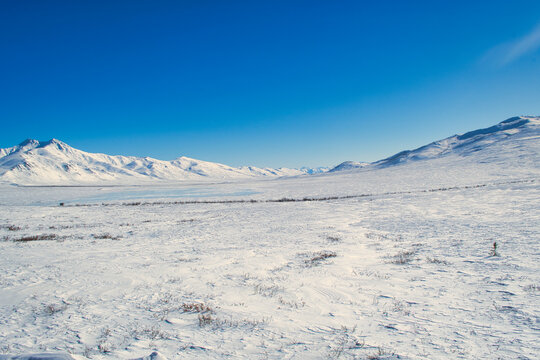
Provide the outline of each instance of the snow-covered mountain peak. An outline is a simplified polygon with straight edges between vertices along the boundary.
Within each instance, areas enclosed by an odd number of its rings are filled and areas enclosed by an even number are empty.
[[[304,166],[302,167],[300,167],[299,170],[307,174],[319,174],[328,172],[331,169],[328,167],[324,167],[324,166],[312,168]]]
[[[40,141],[33,139],[27,139],[22,142],[16,146],[11,148],[3,149],[1,150],[6,150],[10,149],[11,151],[8,153],[15,152],[26,152],[37,149],[42,149],[46,148],[50,149],[52,147],[62,151],[69,150],[74,150],[69,145],[57,139],[54,138],[47,141]]]
[[[505,120],[493,126],[468,132],[460,135],[455,135],[412,150],[403,151],[388,158],[376,162],[371,165],[379,167],[391,166],[410,161],[425,160],[453,154],[461,156],[466,156],[478,151],[486,149],[494,144],[502,141],[535,135],[539,135],[540,127],[540,118],[533,116],[517,116]]]
[[[64,151],[71,151],[76,150],[67,144],[57,139],[54,138],[47,141],[40,142],[40,145],[36,148],[39,149],[55,150]]]
[[[174,161],[183,162],[187,162],[200,161],[202,160],[199,160],[184,156],[180,156],[173,160]]]
[[[31,150],[36,148],[40,146],[41,142],[37,140],[33,139],[27,139],[13,147],[0,149],[0,159],[8,155],[15,154],[22,152]]]
[[[480,129],[468,132],[464,134],[460,135],[456,135],[456,140],[464,140],[472,138],[477,136],[484,135],[496,134],[496,133],[523,127],[528,124],[534,125],[538,125],[539,119],[538,117],[531,117],[519,116],[510,118],[488,128]]]
[[[49,140],[41,143],[41,146],[56,145],[60,145],[66,147],[70,147],[69,145],[55,138],[53,138]]]
[[[86,152],[76,149],[57,139],[42,142],[32,139],[28,139],[13,148],[0,149],[0,182],[7,182],[21,184],[53,184],[138,183],[150,181],[217,180],[240,179],[242,178],[292,176],[304,174],[302,171],[293,169],[261,169],[253,167],[244,167],[236,168],[221,164],[198,160],[183,156],[171,161],[156,160],[150,157],[116,156]]]
[[[19,144],[18,143],[18,147],[22,148],[23,147],[36,147],[40,145],[40,142],[37,140],[28,138]]]
[[[364,167],[369,165],[369,163],[365,162],[350,161],[346,161],[342,163],[341,163],[330,170],[329,171],[329,172],[333,172],[347,170],[356,169]]]
[[[40,140],[32,139],[29,138],[17,145],[20,148],[31,148],[44,147],[50,145],[59,145],[67,147],[69,147],[69,145],[55,138],[53,138],[47,141],[38,141]]]
[[[520,116],[519,118],[528,120],[529,123],[535,125],[540,125],[540,116]],[[510,120],[509,118],[508,120]],[[505,121],[507,121],[506,119]]]
[[[460,135],[454,135],[444,139],[436,141],[413,150],[406,150],[389,157],[370,164],[349,161],[341,164],[332,169],[330,172],[387,167],[407,163],[413,161],[419,161],[437,158],[450,155],[465,156],[484,150],[497,143],[514,139],[532,139],[538,141],[540,138],[540,117],[536,116],[517,116],[505,120],[493,126],[464,133]]]

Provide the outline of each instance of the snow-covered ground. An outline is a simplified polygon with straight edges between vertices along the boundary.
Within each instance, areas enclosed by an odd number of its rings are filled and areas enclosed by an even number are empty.
[[[0,187],[0,353],[12,356],[33,353],[66,353],[78,359],[135,359],[154,353],[156,359],[206,359],[237,358],[310,359],[334,358],[349,359],[537,359],[540,352],[540,145],[538,127],[530,127],[513,137],[503,137],[475,151],[452,151],[442,156],[385,167],[365,167],[317,175],[266,180],[109,187]]]

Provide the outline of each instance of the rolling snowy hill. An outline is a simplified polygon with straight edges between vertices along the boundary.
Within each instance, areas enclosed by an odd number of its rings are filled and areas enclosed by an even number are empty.
[[[455,135],[442,140],[436,141],[413,150],[408,150],[400,152],[390,157],[371,163],[362,163],[351,161],[343,162],[329,171],[331,172],[351,170],[381,168],[403,164],[411,162],[439,158],[450,155],[465,157],[480,151],[486,150],[494,144],[523,139],[536,139],[540,140],[540,117],[526,116],[520,116],[507,119],[492,127],[471,131],[461,135]]]
[[[333,172],[340,171],[356,169],[365,167],[371,164],[367,162],[348,161],[341,163],[328,171]]]
[[[230,179],[236,179],[258,177],[273,177],[299,175],[307,172],[306,170],[261,168],[248,166],[236,168],[221,164],[182,157],[169,161],[159,160],[147,157],[142,158],[129,156],[112,156],[104,154],[89,153],[74,148],[61,141],[54,139],[44,142],[29,139],[16,146],[0,150],[0,181],[19,184],[80,184],[103,183],[137,183],[155,180],[170,181],[193,180],[191,181]]]

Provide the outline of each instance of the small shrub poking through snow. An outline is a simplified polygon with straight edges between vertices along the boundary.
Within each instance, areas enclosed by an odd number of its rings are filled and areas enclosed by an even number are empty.
[[[114,236],[108,233],[104,233],[102,234],[92,234],[92,237],[95,239],[105,239],[118,240],[122,238],[119,236]]]
[[[393,356],[391,357],[394,358],[394,353],[392,352],[387,351],[381,347],[378,347],[377,352],[368,356],[367,359],[370,360],[376,360],[389,359],[389,356]]]
[[[500,256],[498,252],[497,251],[497,242],[493,242],[492,248],[491,248],[490,252],[490,256]]]
[[[342,238],[338,236],[327,236],[327,240],[331,243],[337,243],[342,241]]]
[[[414,250],[411,250],[407,251],[402,251],[393,256],[391,261],[390,262],[394,264],[399,264],[401,265],[410,263],[413,259],[413,255],[414,256],[416,252]]]
[[[208,313],[213,312],[213,309],[209,306],[203,303],[186,303],[182,304],[182,309],[184,312],[201,313]]]
[[[132,331],[132,336],[137,339],[161,340],[169,339],[171,337],[159,327],[157,326],[153,326],[151,327],[144,327],[136,329]]]
[[[211,314],[199,314],[198,318],[199,322],[199,326],[202,327],[206,325],[211,325],[214,320],[214,319]]]
[[[59,239],[58,235],[54,234],[40,234],[42,235],[24,236],[18,239],[14,239],[15,242],[26,242],[44,240],[50,240]]]
[[[109,353],[113,350],[113,346],[110,340],[112,336],[112,332],[109,327],[104,327],[106,328],[103,328],[99,337],[98,340],[97,348],[99,352],[105,354]]]
[[[327,259],[337,257],[337,253],[332,251],[326,250],[320,250],[322,251],[315,252],[311,254],[310,258],[305,260],[306,265],[312,266],[320,263]]]
[[[356,358],[353,351],[364,348],[366,344],[364,340],[357,337],[353,335],[357,327],[349,328],[343,325],[340,330],[337,331],[337,336],[330,348],[328,355],[328,359],[338,359],[343,357],[350,358]]]
[[[106,353],[110,353],[112,351],[111,347],[109,343],[103,342],[98,344],[98,348],[99,352],[106,354]]]
[[[67,304],[65,302],[61,304],[50,304],[46,305],[44,310],[46,314],[51,315],[61,312],[67,308]]]
[[[265,324],[268,322],[268,319],[263,318],[262,320],[250,319],[241,319],[237,320],[231,319],[214,317],[211,313],[202,313],[198,315],[199,325],[200,327],[211,326],[214,328],[233,328],[244,327],[255,328]]]

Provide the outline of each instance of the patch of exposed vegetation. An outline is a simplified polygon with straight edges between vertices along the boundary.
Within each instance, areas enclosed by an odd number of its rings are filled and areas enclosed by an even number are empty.
[[[169,339],[170,337],[167,333],[157,326],[154,326],[150,327],[146,327],[138,328],[132,331],[132,336],[136,339],[143,339],[158,340]]]
[[[25,236],[13,240],[13,241],[18,242],[28,242],[32,241],[51,240],[56,240],[60,238],[57,234],[40,234],[42,235]]]
[[[342,241],[342,238],[338,236],[334,235],[335,236],[327,236],[326,239],[331,243],[337,243]]]
[[[247,327],[254,328],[262,325],[267,323],[268,319],[257,320],[255,319],[241,319],[237,320],[230,318],[231,319],[221,318],[217,317],[210,313],[204,313],[198,315],[199,326],[202,327],[211,326],[215,328],[228,328]]]
[[[112,332],[109,327],[104,327],[106,328],[103,328],[99,337],[97,347],[99,352],[105,354],[112,352],[113,348],[113,347],[112,343],[110,339],[112,336]]]
[[[181,307],[184,312],[201,313],[209,313],[213,312],[213,309],[209,306],[203,303],[183,303]]]
[[[393,355],[393,353],[388,352],[382,348],[380,346],[375,353],[367,356],[367,359],[370,360],[379,360],[384,358],[382,357],[385,357],[389,355]]]
[[[350,328],[343,326],[337,331],[336,338],[330,348],[328,355],[328,359],[337,359],[345,357],[357,358],[352,351],[356,351],[365,347],[365,341],[355,336],[356,327]]]
[[[405,265],[403,264],[408,264],[414,259],[413,257],[416,253],[417,252],[413,250],[410,250],[406,251],[401,251],[399,252],[391,258],[390,263],[394,264]]]
[[[319,264],[328,259],[331,258],[337,257],[337,253],[333,251],[325,250],[320,250],[322,251],[315,252],[310,255],[309,258],[304,260],[305,264],[311,266],[313,266]]]
[[[19,231],[23,228],[15,225],[2,225],[0,228],[7,229],[5,230],[12,231]]]
[[[121,236],[114,236],[108,233],[105,233],[101,234],[92,234],[92,237],[95,239],[103,239],[118,240],[122,238]]]
[[[44,311],[47,315],[53,315],[60,312],[64,311],[67,307],[68,304],[65,302],[60,303],[62,304],[49,304],[45,306]]]
[[[497,250],[498,246],[497,242],[493,242],[492,247],[490,251],[490,256],[500,256]]]

